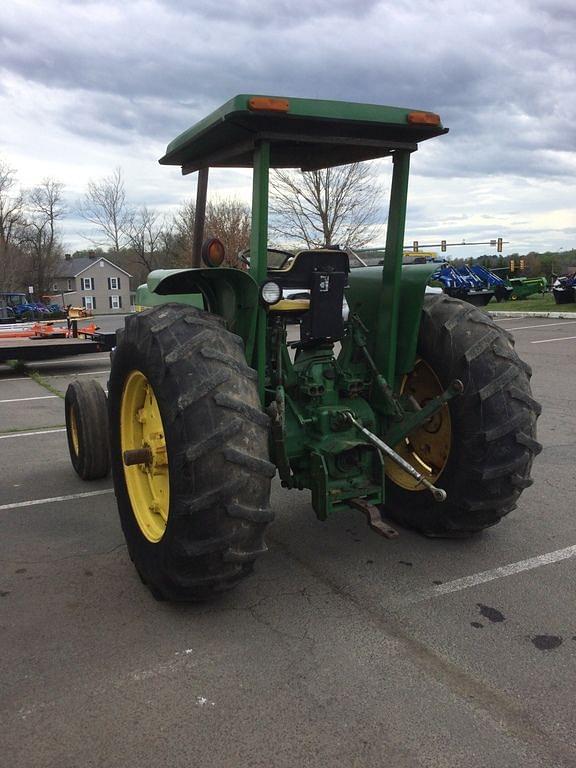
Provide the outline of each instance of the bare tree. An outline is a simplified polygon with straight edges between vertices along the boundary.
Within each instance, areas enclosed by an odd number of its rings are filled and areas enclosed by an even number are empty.
[[[339,245],[343,247],[361,247],[374,238],[382,190],[369,165],[365,163],[356,163],[349,165],[313,171],[295,171],[277,170],[271,175],[270,188],[271,234],[283,241],[304,243],[308,247]]]
[[[240,201],[233,199],[224,199],[208,203],[206,215],[205,235],[218,237],[222,242],[225,248],[227,266],[241,267],[242,263],[238,257],[239,253],[249,247],[250,241],[250,227],[251,221],[250,208]]]
[[[143,205],[138,211],[131,215],[126,230],[128,244],[135,254],[138,261],[148,272],[159,266],[159,258],[162,254],[164,239],[164,221],[157,212]]]
[[[49,291],[50,283],[53,278],[58,260],[62,252],[61,242],[57,229],[57,223],[65,214],[62,190],[63,184],[47,177],[41,184],[28,192],[27,197],[27,217],[24,240],[29,257],[29,280],[33,284],[37,295],[41,295]]]
[[[0,283],[5,290],[19,287],[22,262],[20,248],[25,220],[24,211],[24,197],[21,191],[16,192],[14,188],[16,183],[15,170],[9,167],[7,163],[0,159]]]
[[[126,234],[130,219],[130,213],[127,203],[124,183],[121,168],[116,168],[112,175],[103,178],[98,181],[89,181],[87,191],[79,207],[79,211],[82,217],[96,227],[99,237],[94,238],[88,237],[91,242],[98,245],[109,246],[116,255],[127,242]]]
[[[167,262],[179,266],[189,266],[191,262],[195,216],[195,204],[193,200],[189,200],[183,202],[174,215],[171,224],[165,228],[163,236],[165,255]]]
[[[231,266],[243,266],[237,255],[250,246],[250,208],[238,200],[225,198],[220,200],[211,201],[207,204],[204,231],[204,237],[217,237],[223,242],[226,252],[226,263]],[[165,253],[163,257],[167,263],[183,266],[191,265],[195,217],[195,202],[190,200],[184,202],[176,212],[170,226],[166,226],[163,235]]]

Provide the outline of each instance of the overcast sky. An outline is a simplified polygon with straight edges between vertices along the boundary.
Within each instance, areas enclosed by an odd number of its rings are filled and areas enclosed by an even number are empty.
[[[32,186],[48,176],[64,182],[70,207],[81,197],[88,180],[108,175],[119,165],[123,170],[130,202],[168,211],[195,191],[195,177],[180,177],[179,169],[156,164],[170,139],[239,92],[335,99],[426,109],[438,112],[451,133],[422,145],[413,159],[406,241],[483,240],[503,236],[510,253],[576,247],[576,2],[572,0],[443,0],[304,0],[187,0],[99,0],[3,0],[0,19],[0,154],[17,172],[22,187]],[[249,198],[249,174],[239,171],[213,173],[213,188],[219,195]],[[64,224],[65,243],[70,249],[82,246],[77,218],[71,215]],[[453,255],[470,256],[490,248],[453,249]]]

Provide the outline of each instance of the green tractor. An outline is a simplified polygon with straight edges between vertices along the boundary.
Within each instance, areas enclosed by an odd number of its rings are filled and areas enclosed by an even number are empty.
[[[105,398],[86,383],[71,385],[66,401],[69,444],[75,469],[86,479],[105,475],[110,460],[121,522],[130,555],[141,578],[159,599],[202,601],[234,586],[252,571],[255,560],[266,550],[265,529],[274,517],[270,504],[271,481],[277,472],[284,488],[311,490],[311,505],[321,521],[349,506],[363,512],[374,529],[387,537],[396,534],[381,515],[430,536],[462,537],[493,525],[514,508],[523,489],[529,486],[532,461],[541,448],[535,437],[539,408],[530,391],[530,369],[515,353],[511,336],[475,306],[443,295],[426,295],[426,283],[437,265],[403,265],[402,258],[410,158],[420,142],[446,133],[438,115],[423,111],[345,102],[239,95],[170,143],[160,164],[181,166],[183,174],[199,171],[193,269],[152,271],[138,301],[150,307],[127,317],[112,356],[106,419]],[[388,156],[393,164],[384,265],[350,269],[349,253],[334,246],[286,254],[268,249],[268,187],[271,168],[318,169]],[[224,249],[217,239],[202,240],[208,167],[253,168],[252,229],[246,270],[223,267]],[[110,454],[103,450],[101,432],[107,420]]]

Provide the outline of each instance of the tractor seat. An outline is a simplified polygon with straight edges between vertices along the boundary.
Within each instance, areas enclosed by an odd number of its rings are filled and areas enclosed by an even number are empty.
[[[269,307],[269,312],[277,312],[300,313],[308,311],[310,306],[310,299],[282,299]]]
[[[277,312],[290,313],[294,315],[299,315],[309,310],[310,306],[310,292],[307,290],[291,289],[284,289],[283,294],[283,298],[275,304],[269,307],[269,312]]]

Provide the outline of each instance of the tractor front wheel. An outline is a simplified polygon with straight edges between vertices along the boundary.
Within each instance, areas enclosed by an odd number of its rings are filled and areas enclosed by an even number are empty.
[[[68,445],[71,461],[75,471],[82,480],[94,480],[106,477],[110,470],[110,464],[108,438],[108,417],[106,393],[96,380],[82,381],[76,380],[69,384],[65,396],[65,416]]]
[[[450,401],[425,424],[407,437],[396,449],[409,462],[447,492],[447,501],[436,503],[431,494],[402,471],[392,467],[388,469],[387,512],[398,522],[432,536],[459,537],[470,535],[494,524],[515,508],[519,496],[531,483],[530,472],[534,456],[542,449],[536,438],[536,421],[541,409],[530,393],[530,367],[522,362],[514,350],[512,337],[486,314],[468,303],[445,296],[425,297],[418,344],[418,360],[414,370],[403,381],[403,390],[422,405],[439,394],[458,378],[464,385],[464,392]]]
[[[109,392],[112,472],[120,518],[130,555],[141,578],[157,598],[173,600],[204,600],[230,588],[251,572],[255,559],[266,549],[263,538],[265,526],[273,518],[269,505],[270,484],[276,468],[268,461],[268,417],[261,411],[255,373],[246,363],[242,340],[227,330],[221,318],[182,304],[167,304],[127,317],[124,330],[119,332],[109,382]]]

